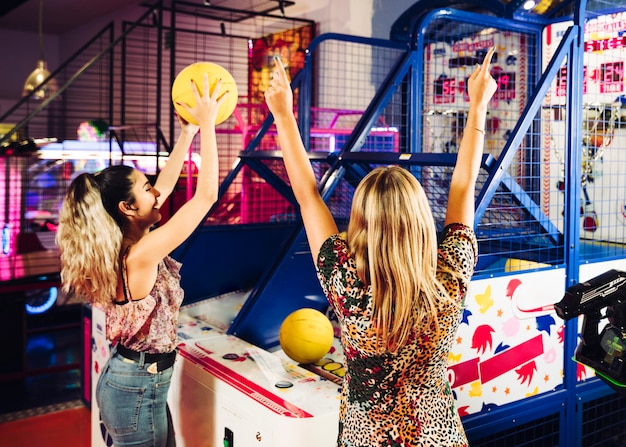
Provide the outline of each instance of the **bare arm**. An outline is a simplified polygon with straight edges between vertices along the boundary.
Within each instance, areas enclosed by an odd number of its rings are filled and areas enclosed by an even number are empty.
[[[495,80],[490,75],[489,66],[496,48],[492,48],[487,54],[482,64],[470,76],[468,82],[468,91],[470,99],[470,105],[466,124],[452,177],[449,193],[445,224],[460,223],[473,227],[474,219],[475,186],[482,160],[484,145],[484,134],[487,106],[497,87]]]
[[[187,122],[178,115],[176,115],[178,119],[181,128],[181,132],[174,147],[169,156],[167,162],[164,167],[160,172],[154,185],[161,195],[158,199],[160,207],[172,192],[177,183],[190,146],[200,127]]]
[[[129,254],[128,262],[131,263],[131,256],[143,266],[148,271],[187,239],[201,222],[217,199],[219,183],[219,171],[215,125],[218,110],[221,103],[226,94],[220,97],[221,82],[219,82],[214,91],[201,97],[195,85],[193,87],[196,98],[196,105],[192,108],[184,105],[191,114],[199,123],[201,139],[200,151],[201,161],[197,178],[196,190],[192,198],[179,209],[165,224],[143,236]],[[204,92],[208,92],[208,78],[205,74],[204,84]]]
[[[301,138],[295,117],[293,113],[293,96],[287,75],[280,61],[275,60],[275,68],[269,88],[265,93],[266,102],[274,118],[278,133],[279,142],[288,176],[295,196],[300,208],[306,233],[314,262],[316,262],[319,251],[323,242],[331,235],[338,232],[336,224],[328,208],[319,193],[317,182],[309,159]]]

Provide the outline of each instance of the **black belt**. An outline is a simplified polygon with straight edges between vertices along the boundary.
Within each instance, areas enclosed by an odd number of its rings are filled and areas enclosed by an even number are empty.
[[[154,373],[168,369],[174,364],[176,357],[176,350],[166,353],[159,353],[155,354],[138,352],[130,349],[118,343],[116,352],[126,359],[136,362],[140,362],[143,353],[144,359],[144,364],[147,364],[147,371],[154,374]]]

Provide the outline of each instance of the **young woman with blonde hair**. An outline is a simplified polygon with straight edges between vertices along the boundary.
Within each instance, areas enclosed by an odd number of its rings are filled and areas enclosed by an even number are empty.
[[[320,195],[313,170],[300,136],[293,110],[293,98],[288,78],[281,64],[277,63],[265,98],[275,122],[286,168],[298,204],[321,285],[339,321],[346,368],[340,408],[338,446],[350,447],[435,445],[440,446],[467,446],[467,441],[447,378],[447,359],[462,313],[463,302],[477,259],[477,241],[474,232],[474,192],[482,157],[487,106],[496,89],[496,84],[489,71],[493,48],[467,80],[470,103],[465,129],[451,181],[444,229],[439,244],[434,219],[426,196],[418,180],[406,169],[396,166],[376,168],[363,178],[355,190],[346,239],[342,238],[328,208]]]
[[[220,96],[221,81],[211,94],[200,95],[196,86],[192,81],[196,102],[194,107],[184,105],[200,126],[188,124],[179,118],[182,132],[165,166],[152,186],[142,171],[123,165],[111,166],[95,174],[81,174],[71,183],[60,213],[57,241],[61,254],[61,276],[64,288],[105,309],[107,336],[114,344],[109,361],[104,367],[97,385],[96,396],[102,422],[116,447],[129,446],[163,447],[176,445],[166,401],[176,353],[178,313],[184,296],[180,283],[180,264],[168,255],[184,241],[204,219],[217,198],[219,177],[215,123],[220,103],[225,95]],[[155,229],[151,229],[161,219],[160,208],[177,183],[188,149],[199,129],[201,133],[200,150],[201,158],[195,193],[168,221]],[[208,75],[204,75],[203,92],[209,92]]]

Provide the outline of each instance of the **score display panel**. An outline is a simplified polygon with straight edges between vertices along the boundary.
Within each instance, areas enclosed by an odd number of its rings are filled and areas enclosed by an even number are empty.
[[[496,45],[496,52],[492,58],[491,73],[497,83],[498,87],[495,97],[496,100],[510,101],[516,99],[517,61],[517,49],[509,49],[505,46],[497,46],[495,38],[491,37],[477,42],[461,42],[450,45],[434,44],[435,48],[432,54],[436,60],[441,58],[440,71],[432,81],[432,104],[456,105],[459,101],[469,103],[469,98],[467,89],[469,77],[478,64],[482,63],[490,47]]]
[[[456,93],[462,94],[464,102],[469,102],[469,97],[467,89],[469,76],[465,77],[459,84],[455,77],[441,76],[434,81],[434,93],[433,98],[435,104],[454,104],[456,101]],[[516,85],[516,73],[513,71],[492,71],[492,75],[496,82],[498,87],[494,97],[500,100],[509,101],[515,99]]]
[[[515,120],[522,111],[527,99],[528,50],[525,37],[518,33],[495,31],[487,34],[482,33],[464,37],[454,42],[436,42],[428,44],[425,49],[424,71],[424,97],[423,110],[425,117],[423,139],[423,151],[428,152],[446,152],[458,145],[457,127],[465,125],[449,117],[463,117],[469,107],[468,80],[475,69],[477,64],[481,64],[490,48],[495,46],[496,50],[492,59],[490,71],[497,83],[498,88],[489,105],[485,151],[494,155],[500,152],[515,124]]]
[[[594,98],[584,102],[592,102],[611,103],[620,95],[624,94],[624,59],[626,52],[626,13],[622,12],[607,16],[600,16],[587,22],[585,28],[584,57],[583,94]],[[567,66],[562,66],[557,77],[554,94],[559,97],[565,97],[567,93]],[[548,32],[547,42],[558,42],[570,22],[566,22],[558,27],[553,26]]]

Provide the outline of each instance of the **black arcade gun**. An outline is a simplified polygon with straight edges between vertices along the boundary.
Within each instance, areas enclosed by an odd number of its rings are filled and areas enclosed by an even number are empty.
[[[579,283],[568,288],[562,300],[554,305],[557,315],[564,320],[569,320],[582,314],[584,317],[581,335],[581,340],[575,352],[575,360],[594,369],[599,377],[617,391],[626,395],[626,272],[612,269],[587,281]],[[599,330],[601,320],[605,325]]]

